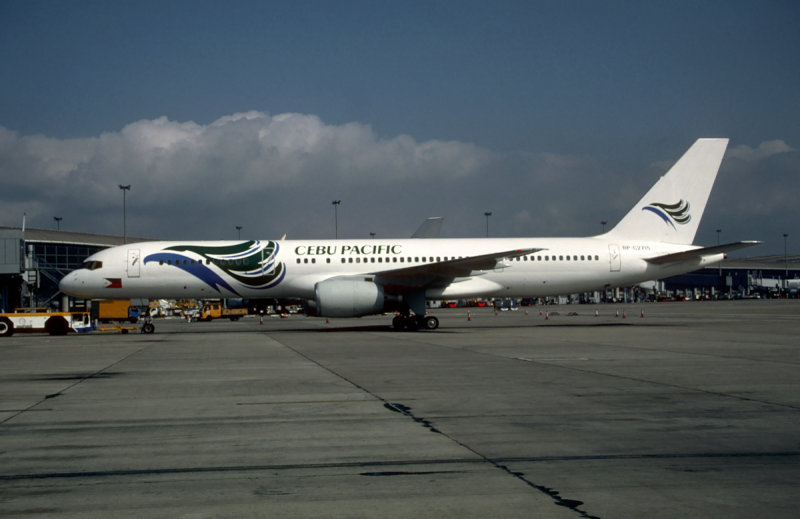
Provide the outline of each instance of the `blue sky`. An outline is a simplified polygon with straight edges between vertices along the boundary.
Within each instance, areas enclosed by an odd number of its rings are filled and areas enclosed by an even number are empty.
[[[597,232],[598,221],[618,219],[697,137],[730,137],[735,156],[724,163],[697,242],[716,240],[715,228],[730,229],[729,239],[761,239],[769,242],[754,254],[783,249],[773,237],[800,229],[796,210],[800,133],[800,8],[796,2],[492,2],[318,1],[272,2],[144,1],[5,1],[0,4],[0,143],[0,178],[15,178],[0,196],[0,225],[17,225],[24,210],[35,227],[51,227],[53,212],[63,213],[65,229],[116,233],[117,183],[131,183],[129,233],[160,238],[226,237],[237,223],[263,238],[287,232],[296,237],[328,237],[330,199],[339,198],[344,235],[408,235],[425,216],[445,216],[445,235],[480,235],[484,210],[492,210],[496,235],[582,235]],[[292,124],[270,125],[285,140],[335,134],[337,162],[323,149],[291,145],[315,156],[295,176],[296,186],[283,177],[291,167],[257,155],[246,161],[248,136],[266,131],[241,113],[261,114],[262,123],[282,114],[301,114]],[[219,151],[165,156],[151,137],[170,130]],[[211,228],[186,215],[187,202],[222,215]],[[88,181],[109,184],[91,202],[74,187]],[[373,157],[380,152],[382,160],[346,171],[347,157]],[[397,150],[437,155],[433,163],[408,160]],[[459,173],[436,161],[453,156],[465,161]],[[236,133],[192,131],[188,123],[204,129],[236,126]],[[182,196],[177,187],[200,183],[207,187]],[[250,126],[219,124],[232,117]],[[234,185],[244,177],[251,183],[237,190]],[[404,163],[417,171],[394,169]]]

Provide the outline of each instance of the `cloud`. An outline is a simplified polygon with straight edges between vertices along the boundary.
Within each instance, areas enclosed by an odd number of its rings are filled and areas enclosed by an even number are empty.
[[[627,160],[526,152],[496,152],[472,143],[438,140],[419,141],[408,135],[381,138],[369,125],[355,122],[337,125],[326,124],[315,115],[291,113],[273,115],[252,111],[225,116],[207,125],[161,118],[133,122],[120,130],[82,139],[57,139],[39,135],[24,136],[0,126],[1,225],[18,225],[25,211],[30,227],[53,227],[53,216],[63,217],[62,229],[99,233],[122,234],[122,197],[118,184],[132,184],[127,196],[128,235],[170,239],[236,238],[235,225],[243,226],[242,237],[328,238],[334,234],[332,199],[343,200],[338,209],[340,237],[368,237],[372,231],[380,237],[408,237],[426,216],[445,216],[444,236],[484,236],[486,220],[483,213],[491,210],[490,231],[491,236],[576,236],[600,233],[602,219],[611,227],[678,157],[660,157],[650,164],[631,164]],[[797,224],[795,174],[800,164],[798,151],[777,139],[752,147],[740,145],[728,151],[707,214],[711,235],[698,237],[714,241],[714,228],[741,229],[745,238],[761,239],[777,221],[783,227]]]
[[[744,161],[751,162],[758,161],[779,154],[797,151],[782,140],[772,140],[763,142],[756,148],[754,149],[746,145],[740,145],[730,149],[727,152],[727,157]]]
[[[318,212],[319,204],[333,197],[349,199],[346,203],[353,205],[360,196],[413,197],[417,190],[477,176],[494,159],[490,151],[468,143],[437,141],[418,142],[406,135],[381,140],[367,124],[326,125],[315,115],[289,113],[272,116],[259,112],[246,112],[223,117],[208,125],[171,121],[165,117],[131,123],[120,130],[85,139],[54,139],[39,135],[21,136],[0,126],[0,174],[8,181],[1,197],[7,210],[2,220],[18,220],[20,209],[27,209],[30,219],[50,220],[48,212],[71,213],[72,224],[77,220],[91,232],[118,232],[114,215],[120,202],[119,184],[132,184],[129,196],[133,226],[139,218],[138,234],[157,236],[177,223],[178,227],[219,230],[217,224],[227,219],[227,228],[246,219],[249,226],[262,224],[258,211],[269,213],[275,208],[274,219],[298,220]],[[311,220],[304,233],[311,233],[315,224]]]

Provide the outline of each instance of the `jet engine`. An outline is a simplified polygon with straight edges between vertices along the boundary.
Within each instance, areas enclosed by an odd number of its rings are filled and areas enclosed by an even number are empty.
[[[398,297],[385,294],[382,286],[375,283],[369,278],[361,278],[359,279],[331,279],[320,282],[315,285],[315,298],[313,302],[314,314],[324,317],[357,317],[381,313],[395,302]]]

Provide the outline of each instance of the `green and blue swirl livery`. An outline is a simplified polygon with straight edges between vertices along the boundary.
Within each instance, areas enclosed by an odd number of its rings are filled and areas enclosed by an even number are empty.
[[[282,281],[285,275],[285,265],[276,261],[279,246],[277,242],[269,241],[252,240],[226,246],[188,245],[178,245],[167,247],[163,251],[148,255],[144,260],[145,264],[154,261],[163,262],[181,269],[199,279],[218,292],[223,288],[237,295],[241,295],[241,289],[258,290],[266,290],[276,286]],[[238,289],[233,285],[238,285]]]
[[[642,210],[650,211],[657,215],[675,230],[675,223],[684,225],[691,221],[691,215],[689,214],[690,204],[685,200],[681,199],[676,204],[652,203],[642,208]]]

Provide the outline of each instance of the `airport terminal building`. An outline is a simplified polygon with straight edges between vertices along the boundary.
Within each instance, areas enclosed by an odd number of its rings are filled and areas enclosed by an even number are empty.
[[[10,312],[17,308],[34,307],[66,310],[67,300],[58,290],[58,283],[68,272],[80,268],[84,259],[99,250],[125,243],[124,237],[52,230],[0,227],[0,312]],[[660,293],[692,298],[744,297],[748,296],[773,297],[788,293],[796,296],[800,282],[800,255],[727,259],[720,265],[661,280],[656,285]],[[127,238],[128,242],[144,241],[136,238]]]
[[[80,268],[84,259],[99,250],[124,243],[123,237],[50,230],[0,227],[0,311],[9,312],[19,308],[38,308],[63,309],[63,298],[58,289],[58,284],[62,277],[71,271]],[[142,240],[128,238],[129,243]]]

